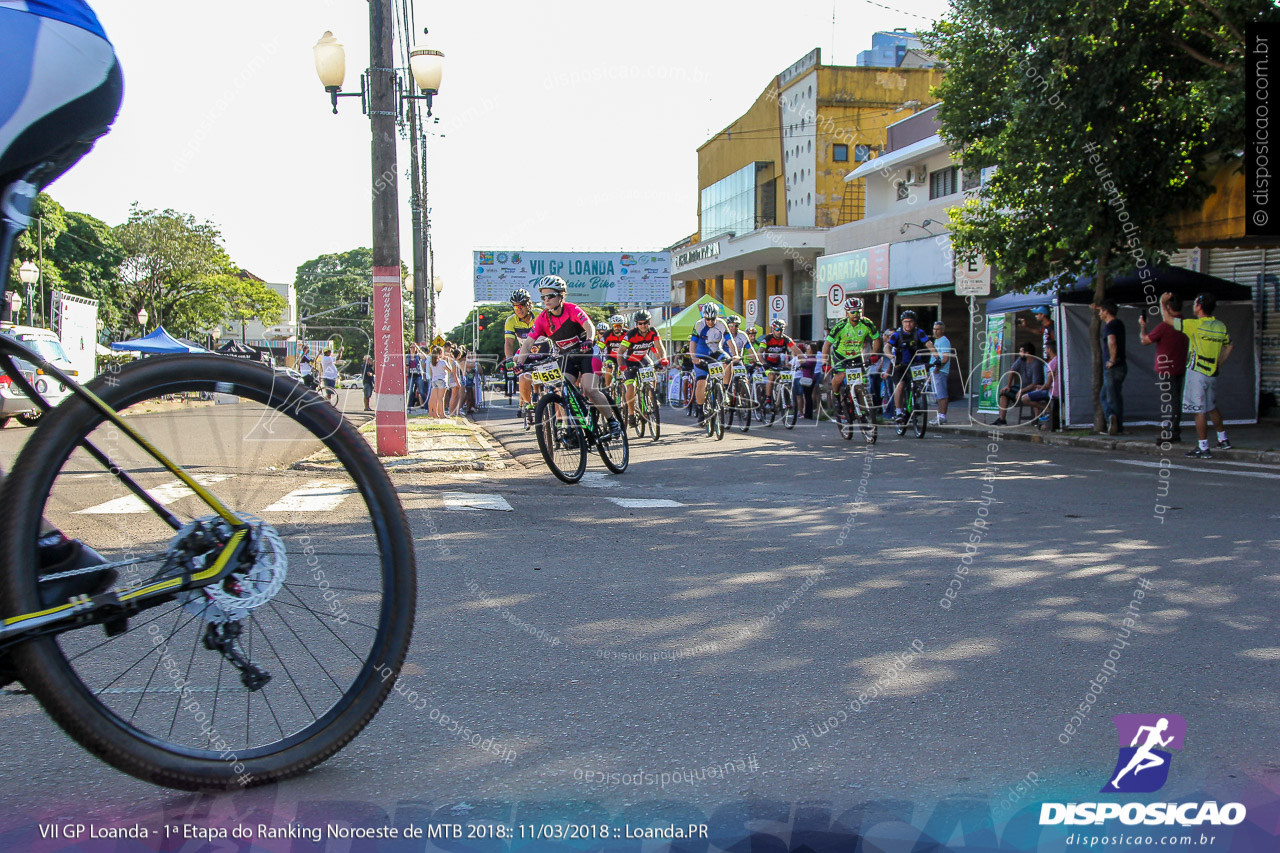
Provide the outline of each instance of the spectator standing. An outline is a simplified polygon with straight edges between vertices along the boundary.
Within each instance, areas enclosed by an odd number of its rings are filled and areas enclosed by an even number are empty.
[[[1042,306],[1031,309],[1035,319],[1035,324],[1028,324],[1025,318],[1019,318],[1019,322],[1022,327],[1033,330],[1039,330],[1042,339],[1041,344],[1041,351],[1047,353],[1049,344],[1054,343],[1056,348],[1056,341],[1054,325],[1051,315],[1051,309],[1047,306]]]
[[[945,334],[945,324],[939,320],[934,323],[933,330],[934,345],[938,355],[931,358],[931,377],[938,413],[933,423],[937,425],[945,424],[949,398],[948,385],[951,363],[954,358],[954,348]]]
[[[299,373],[301,374],[303,384],[309,388],[314,389],[316,385],[313,364],[313,360],[309,353],[309,349],[304,345],[299,362]]]
[[[1100,342],[1104,367],[1100,401],[1109,435],[1122,435],[1124,418],[1123,395],[1122,387],[1127,373],[1127,367],[1124,324],[1117,316],[1118,307],[1114,301],[1108,299],[1096,307],[1103,323]]]
[[[1181,423],[1183,394],[1189,341],[1187,335],[1174,326],[1181,323],[1182,299],[1170,292],[1163,293],[1160,300],[1162,317],[1167,307],[1168,312],[1174,319],[1174,323],[1162,321],[1148,332],[1145,311],[1139,318],[1141,343],[1145,345],[1156,344],[1155,368],[1157,389],[1162,406],[1162,428],[1156,439],[1157,445],[1166,442],[1181,443]],[[1166,393],[1171,401],[1165,404]]]
[[[1021,345],[1019,349],[1019,356],[1015,361],[1009,376],[1010,381],[999,395],[999,409],[998,418],[991,424],[998,426],[1007,424],[1005,416],[1008,408],[1018,404],[1029,392],[1047,390],[1045,379],[1044,362],[1036,356],[1036,349],[1034,344],[1028,342]]]
[[[1230,449],[1231,445],[1223,428],[1222,417],[1216,405],[1215,393],[1216,379],[1223,364],[1233,350],[1226,324],[1212,316],[1216,309],[1216,299],[1212,293],[1201,293],[1193,304],[1194,319],[1176,320],[1167,305],[1162,303],[1162,315],[1165,321],[1186,334],[1189,341],[1184,401],[1185,409],[1195,415],[1198,443],[1197,448],[1185,455],[1196,458],[1211,458],[1207,433],[1207,421],[1211,419],[1217,434],[1217,448]]]
[[[447,357],[449,376],[449,393],[447,401],[448,413],[450,417],[458,416],[461,406],[463,390],[463,382],[460,364],[464,352],[463,348],[451,345]]]
[[[437,346],[431,349],[429,362],[425,368],[428,372],[431,386],[428,402],[428,417],[444,418],[444,412],[445,398],[447,394],[447,383],[448,369],[441,347]]]
[[[422,392],[422,381],[423,375],[422,368],[423,358],[420,350],[415,343],[410,343],[409,352],[406,362],[406,385],[408,393],[409,407],[416,408],[425,405]]]
[[[371,355],[367,354],[364,358],[362,369],[362,379],[364,402],[364,411],[372,411],[371,403],[371,399],[374,392],[375,382],[375,373],[373,359]]]
[[[336,392],[339,375],[337,364],[345,349],[340,347],[335,356],[331,349],[325,349],[322,354],[321,361],[321,379],[324,387],[331,388]]]
[[[819,361],[819,354],[815,353],[815,348],[810,344],[804,344],[802,348],[804,352],[803,357],[790,356],[792,369],[798,369],[792,391],[801,417],[808,419],[815,419],[814,396],[812,392],[816,390],[817,386],[815,379],[820,368]],[[808,384],[804,384],[807,378]]]

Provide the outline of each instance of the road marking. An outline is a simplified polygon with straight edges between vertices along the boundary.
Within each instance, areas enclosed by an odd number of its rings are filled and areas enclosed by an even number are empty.
[[[663,499],[635,499],[610,497],[606,499],[624,508],[655,508],[678,507],[686,506],[684,504],[675,500]]]
[[[453,473],[449,476],[456,479],[464,479],[468,480],[481,479],[488,479],[488,475],[483,473]]]
[[[285,495],[262,511],[267,512],[326,512],[337,508],[350,495],[356,493],[356,489],[339,484],[327,483],[323,481],[313,481]]]
[[[1251,471],[1242,471],[1226,469],[1215,469],[1215,464],[1211,460],[1207,461],[1205,467],[1173,464],[1166,464],[1162,462],[1130,460],[1116,460],[1122,464],[1153,468],[1166,468],[1176,470],[1183,470],[1211,474],[1272,479],[1280,479],[1280,473],[1267,473]]]
[[[615,481],[602,472],[585,472],[579,483],[581,486],[589,488],[614,488],[616,484]]]
[[[1277,471],[1276,465],[1270,465],[1263,463],[1254,463],[1214,459],[1211,463],[1216,466],[1221,465],[1233,466],[1262,469],[1268,471]]]
[[[445,492],[443,496],[444,507],[449,510],[470,511],[490,510],[497,511],[513,511],[512,506],[499,494],[473,494],[461,492]]]
[[[76,512],[75,514],[134,514],[151,512],[151,509],[133,494],[112,500]],[[146,491],[152,498],[162,505],[167,505],[182,498],[194,494],[192,490],[179,480],[175,480]],[[200,485],[207,486],[228,479],[231,475],[198,475],[193,478]]]

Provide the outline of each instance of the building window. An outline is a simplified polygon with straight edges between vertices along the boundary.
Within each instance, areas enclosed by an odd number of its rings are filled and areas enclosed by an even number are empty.
[[[956,193],[958,189],[958,167],[952,166],[932,172],[930,176],[930,199],[935,199]]]
[[[848,144],[835,144],[833,147],[833,161],[840,162],[848,162]]]
[[[726,232],[741,234],[756,230],[756,163],[751,163],[723,179],[701,190],[701,233],[709,236]]]

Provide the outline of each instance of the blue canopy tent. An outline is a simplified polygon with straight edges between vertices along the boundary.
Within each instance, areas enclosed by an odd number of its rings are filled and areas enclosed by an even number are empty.
[[[1149,267],[1145,278],[1136,271],[1112,278],[1106,294],[1119,305],[1119,318],[1125,324],[1128,373],[1123,389],[1128,424],[1159,424],[1165,414],[1154,371],[1154,347],[1142,347],[1138,318],[1146,310],[1150,328],[1160,321],[1159,296],[1169,291],[1184,299],[1183,317],[1193,317],[1192,301],[1198,293],[1213,293],[1219,304],[1214,316],[1227,324],[1235,352],[1224,366],[1217,387],[1217,400],[1227,423],[1256,423],[1259,383],[1252,290],[1248,287],[1182,267]],[[1093,418],[1092,356],[1090,331],[1093,276],[1086,275],[1056,288],[1044,281],[1032,293],[1000,295],[986,303],[988,348],[995,344],[1000,368],[982,373],[984,379],[1006,375],[1016,350],[1013,339],[1016,331],[1011,320],[997,323],[990,319],[1042,306],[1049,306],[1057,333],[1062,379],[1064,420],[1068,426],[1090,426]],[[1037,331],[1028,334],[1040,348]],[[988,352],[983,364],[993,355]]]
[[[173,337],[162,326],[142,338],[126,341],[111,343],[111,349],[118,351],[133,351],[150,354],[202,353],[209,351],[200,347],[184,343]]]

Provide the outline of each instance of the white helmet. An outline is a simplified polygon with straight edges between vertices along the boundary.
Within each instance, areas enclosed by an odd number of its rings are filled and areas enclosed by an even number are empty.
[[[713,320],[717,318],[719,314],[719,307],[713,303],[708,302],[703,304],[700,309],[703,317],[709,320]]]
[[[561,277],[553,275],[545,275],[538,279],[534,288],[540,292],[544,290],[551,290],[559,294],[564,295],[567,291],[567,287],[566,283]]]
[[[624,319],[620,314],[615,314],[610,317],[608,321],[610,325],[625,325]]]

